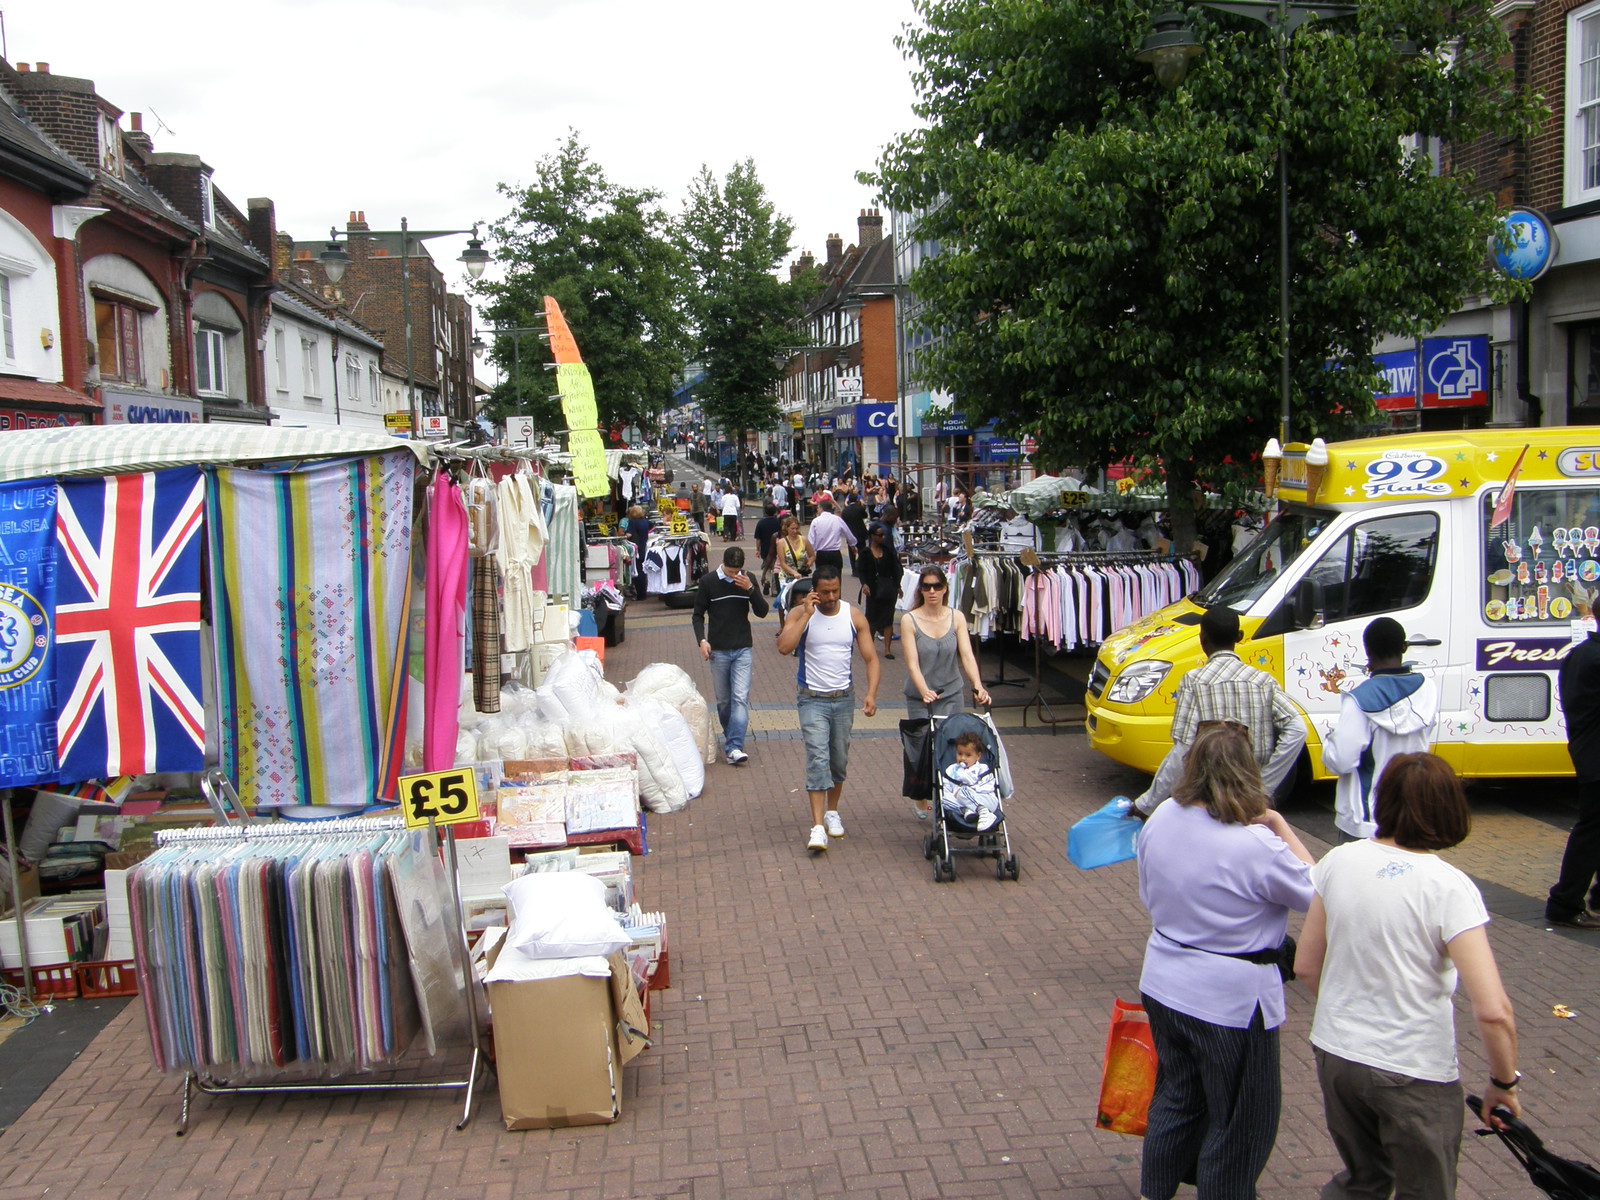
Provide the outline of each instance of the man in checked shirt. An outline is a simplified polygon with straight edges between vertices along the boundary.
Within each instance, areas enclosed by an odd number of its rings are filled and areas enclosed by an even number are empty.
[[[1246,728],[1268,795],[1272,796],[1294,768],[1308,733],[1298,711],[1271,676],[1243,662],[1234,650],[1242,635],[1238,613],[1220,605],[1206,611],[1199,622],[1199,641],[1208,660],[1179,681],[1171,733],[1174,745],[1160,765],[1149,789],[1134,801],[1133,816],[1146,817],[1169,796],[1182,777],[1184,760],[1201,724],[1231,722]]]

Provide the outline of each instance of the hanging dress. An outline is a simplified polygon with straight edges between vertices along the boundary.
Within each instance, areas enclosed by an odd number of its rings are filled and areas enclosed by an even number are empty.
[[[468,519],[460,491],[444,472],[440,472],[429,489],[430,509],[425,618],[423,770],[444,770],[454,765],[459,723],[468,569]]]

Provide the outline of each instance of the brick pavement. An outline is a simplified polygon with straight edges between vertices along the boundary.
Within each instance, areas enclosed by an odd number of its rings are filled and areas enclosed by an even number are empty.
[[[70,1194],[76,1199],[236,1195],[303,1200],[319,1197],[687,1197],[696,1200],[826,1197],[1136,1197],[1139,1142],[1092,1128],[1101,1050],[1112,997],[1135,995],[1146,925],[1131,863],[1082,874],[1063,860],[1066,826],[1139,778],[1090,752],[1081,733],[1006,733],[1020,790],[1008,813],[1023,879],[1004,883],[965,861],[955,885],[933,885],[908,805],[898,797],[899,743],[887,734],[857,739],[843,810],[848,836],[818,860],[806,856],[800,746],[781,716],[792,697],[792,666],[758,633],[753,696],[772,723],[752,740],[748,768],[710,767],[706,793],[681,814],[651,819],[651,854],[638,868],[641,899],[669,913],[674,987],[656,996],[656,1044],[627,1069],[623,1119],[612,1127],[504,1133],[492,1083],[469,1129],[456,1133],[450,1095],[199,1098],[190,1135],[175,1140],[178,1087],[152,1070],[137,1004],[116,1021],[0,1141],[0,1199]],[[1554,1146],[1594,1157],[1600,957],[1594,947],[1502,919],[1491,934],[1518,1011],[1528,1114]],[[1284,1109],[1277,1147],[1260,1189],[1268,1200],[1312,1194],[1337,1164],[1324,1130],[1307,1040],[1311,1003],[1292,986],[1283,1044]],[[651,660],[677,661],[707,686],[684,614],[650,599],[630,613],[626,644],[608,650],[608,675],[621,683]],[[1462,1197],[1537,1197],[1500,1146],[1468,1138],[1461,1156]],[[1460,1006],[1465,1077],[1484,1076],[1469,1013]],[[895,718],[903,663],[889,663],[880,699]],[[1326,817],[1315,799],[1292,813],[1297,823],[1319,828]],[[1553,1019],[1552,1003],[1576,1007],[1577,1020]]]

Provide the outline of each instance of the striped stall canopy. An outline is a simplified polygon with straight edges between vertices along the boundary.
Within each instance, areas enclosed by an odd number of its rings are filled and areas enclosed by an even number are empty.
[[[185,465],[219,465],[321,458],[409,450],[423,467],[431,464],[431,454],[426,442],[399,439],[385,433],[321,429],[277,428],[243,423],[81,426],[0,433],[0,482],[91,474],[143,472]]]

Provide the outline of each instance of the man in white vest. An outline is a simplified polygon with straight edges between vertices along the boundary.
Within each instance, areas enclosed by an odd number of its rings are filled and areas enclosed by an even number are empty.
[[[797,656],[797,707],[806,757],[806,784],[812,821],[807,848],[812,853],[826,852],[830,838],[843,838],[844,829],[838,809],[846,774],[854,710],[853,651],[859,652],[866,670],[866,693],[861,702],[864,717],[874,716],[881,670],[868,625],[861,611],[842,600],[841,569],[830,564],[817,567],[810,590],[792,607],[776,640],[779,653]]]

